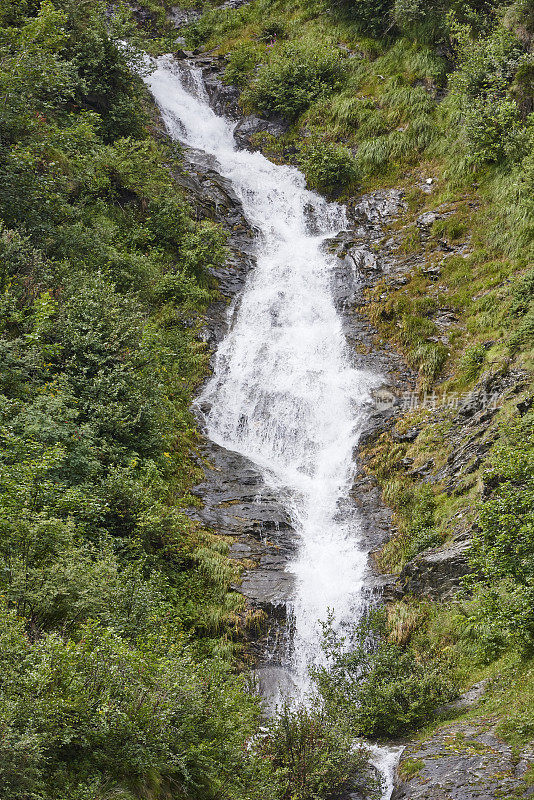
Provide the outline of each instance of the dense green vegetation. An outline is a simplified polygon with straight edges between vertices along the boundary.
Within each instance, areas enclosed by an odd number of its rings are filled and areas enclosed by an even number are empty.
[[[344,721],[355,734],[369,738],[394,738],[402,735],[426,721],[439,706],[456,696],[457,688],[446,660],[430,648],[425,655],[422,647],[406,646],[406,642],[387,635],[392,632],[383,614],[373,611],[359,623],[350,634],[350,647],[345,638],[335,633],[332,626],[333,616],[323,624],[323,647],[327,660],[325,665],[314,668],[313,675],[329,718]]]
[[[259,736],[259,708],[237,668],[243,599],[229,589],[237,574],[224,539],[202,529],[183,514],[199,471],[193,458],[197,435],[189,404],[208,363],[198,333],[202,313],[216,293],[207,269],[225,258],[224,237],[215,224],[198,221],[171,176],[180,168],[180,150],[156,134],[134,44],[156,51],[172,49],[177,35],[165,16],[172,3],[148,0],[133,8],[91,0],[4,0],[0,5],[0,654],[0,782],[9,800],[76,800],[184,798],[242,800],[318,800],[350,784],[378,793],[365,749],[353,750],[353,735],[388,737],[419,727],[464,684],[489,676],[496,688],[486,702],[488,714],[510,713],[500,728],[515,746],[534,735],[533,413],[518,414],[517,402],[531,397],[534,298],[533,11],[528,0],[498,4],[489,0],[346,0],[257,0],[231,12],[207,2],[204,16],[183,31],[190,46],[217,47],[227,56],[225,80],[241,86],[243,109],[284,116],[291,128],[279,141],[257,138],[270,157],[299,164],[312,188],[343,197],[388,185],[406,188],[406,215],[398,229],[400,255],[424,254],[433,265],[435,242],[468,243],[470,252],[442,257],[438,285],[417,269],[401,287],[381,282],[369,296],[368,313],[383,337],[395,343],[419,374],[420,390],[469,391],[488,371],[530,374],[519,396],[506,396],[492,422],[492,448],[452,493],[443,482],[422,483],[401,467],[404,457],[416,468],[433,457],[436,471],[448,462],[454,415],[411,412],[397,423],[397,432],[425,423],[418,440],[407,445],[385,434],[367,452],[367,461],[394,512],[399,534],[380,555],[384,569],[397,570],[425,548],[445,541],[459,517],[475,527],[464,596],[446,605],[406,598],[357,631],[350,655],[324,630],[331,670],[314,674],[323,700],[314,711],[285,709]],[[447,211],[424,244],[415,222],[418,213],[438,205]],[[443,343],[432,316],[439,307],[452,307],[461,322]],[[428,197],[418,187],[429,174],[439,187]]]
[[[21,3],[3,3],[0,12],[0,214],[1,218],[0,571],[1,732],[0,781],[5,798],[207,797],[248,798],[269,796],[270,779],[260,758],[243,746],[257,726],[257,706],[231,669],[232,637],[242,599],[227,588],[235,573],[222,540],[196,527],[182,512],[197,472],[189,454],[197,436],[189,408],[192,392],[205,371],[206,355],[196,337],[199,315],[214,292],[205,269],[225,257],[223,234],[210,223],[196,222],[172,179],[172,170],[179,168],[179,151],[149,134],[149,109],[142,86],[115,40],[131,27],[124,12],[108,24],[103,3],[92,2]]]

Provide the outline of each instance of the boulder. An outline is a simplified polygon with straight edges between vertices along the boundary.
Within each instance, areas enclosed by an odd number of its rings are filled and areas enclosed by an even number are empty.
[[[468,552],[470,548],[470,542],[467,538],[463,540],[456,540],[445,546],[426,550],[404,566],[399,578],[399,583],[404,594],[412,594],[419,597],[427,597],[435,599],[444,599],[452,597],[461,587],[461,580],[470,570],[468,559]]]
[[[260,133],[264,132],[276,137],[283,135],[287,131],[288,127],[286,122],[280,118],[264,119],[254,115],[248,115],[239,120],[234,130],[234,137],[237,143],[241,148],[250,149],[253,147],[251,140],[254,134]]]

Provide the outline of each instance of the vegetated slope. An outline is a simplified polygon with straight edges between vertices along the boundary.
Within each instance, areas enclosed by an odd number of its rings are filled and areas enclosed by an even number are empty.
[[[499,376],[498,397],[517,385],[490,420],[475,419],[471,436],[492,434],[454,487],[446,476],[421,489],[417,468],[432,455],[437,469],[465,443],[465,421],[418,410],[372,446],[369,465],[396,511],[400,537],[381,557],[387,569],[399,568],[421,548],[452,532],[451,518],[477,522],[471,594],[453,606],[406,597],[375,624],[388,632],[374,654],[357,653],[347,666],[330,643],[337,675],[366,675],[341,692],[322,674],[323,709],[283,714],[257,751],[246,744],[257,729],[257,709],[229,668],[238,597],[227,590],[234,573],[221,544],[181,513],[198,473],[189,455],[197,437],[189,408],[192,392],[205,371],[206,355],[195,337],[201,314],[214,292],[205,269],[225,257],[219,229],[196,220],[170,177],[180,160],[179,151],[151,135],[146,97],[116,41],[139,37],[124,6],[95,2],[12,0],[0,8],[0,200],[2,267],[1,570],[0,778],[6,798],[276,798],[328,796],[334,788],[368,781],[364,754],[351,755],[350,733],[390,736],[422,723],[453,691],[455,681],[503,675],[486,703],[497,721],[504,706],[513,711],[506,733],[519,749],[532,734],[531,636],[532,628],[532,451],[530,399],[532,318],[531,235],[532,202],[530,8],[516,3],[497,16],[490,4],[458,5],[456,21],[444,28],[446,7],[392,9],[389,3],[252,3],[232,12],[214,9],[185,31],[192,46],[220,44],[229,55],[227,79],[242,86],[247,108],[284,115],[292,125],[285,140],[257,141],[273,158],[296,159],[312,184],[329,193],[351,193],[391,184],[406,187],[407,216],[392,233],[407,260],[433,244],[468,245],[470,256],[444,259],[438,284],[420,269],[401,286],[383,285],[368,306],[381,335],[393,339],[420,374],[422,386],[469,390],[488,369]],[[167,2],[135,4],[135,18],[157,38],[142,43],[156,51],[172,49],[176,36],[166,19]],[[442,343],[432,315],[448,303],[459,320]],[[440,206],[431,231],[414,223],[422,211]],[[432,195],[420,190],[429,175],[436,181]],[[424,421],[418,438],[402,436]],[[410,476],[399,464],[412,458]]]
[[[286,134],[255,133],[250,142],[272,158],[302,167],[310,186],[350,202],[360,193],[390,186],[404,189],[405,211],[384,237],[383,247],[402,267],[403,276],[380,280],[368,297],[367,313],[382,339],[394,344],[419,375],[420,398],[411,398],[392,428],[367,445],[362,457],[394,511],[397,534],[376,558],[385,571],[401,574],[402,599],[391,603],[382,626],[387,640],[411,656],[418,669],[408,676],[389,655],[370,671],[379,686],[390,685],[389,693],[374,694],[375,706],[365,721],[354,711],[363,729],[372,733],[402,733],[433,718],[425,675],[446,661],[450,676],[464,686],[489,679],[482,703],[471,715],[486,714],[493,729],[519,753],[534,736],[532,665],[534,634],[533,442],[534,186],[534,15],[530,2],[412,2],[380,0],[274,2],[258,0],[234,11],[210,8],[182,31],[189,47],[215,48],[227,58],[225,80],[240,87],[242,111],[287,121]],[[527,791],[531,770],[518,787],[501,786],[513,797]],[[343,705],[343,695],[325,679],[327,695]],[[348,664],[340,662],[340,675],[346,674]]]
[[[107,17],[105,3],[62,1],[42,4],[17,0],[0,8],[0,279],[1,283],[0,504],[0,781],[2,798],[208,797],[244,798],[269,796],[270,778],[245,742],[256,729],[257,710],[241,679],[231,674],[232,636],[242,599],[228,588],[236,573],[225,555],[227,544],[194,525],[181,510],[193,501],[188,492],[200,473],[191,458],[197,433],[189,408],[193,391],[205,372],[207,355],[197,337],[202,311],[215,292],[206,269],[224,259],[224,236],[214,224],[197,222],[170,174],[180,166],[180,150],[151,135],[147,98],[117,41],[135,33],[126,12]]]

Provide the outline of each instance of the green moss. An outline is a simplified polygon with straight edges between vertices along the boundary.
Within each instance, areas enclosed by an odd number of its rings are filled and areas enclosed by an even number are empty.
[[[405,758],[402,762],[399,768],[399,774],[402,780],[407,781],[419,774],[424,767],[424,761],[419,758]]]

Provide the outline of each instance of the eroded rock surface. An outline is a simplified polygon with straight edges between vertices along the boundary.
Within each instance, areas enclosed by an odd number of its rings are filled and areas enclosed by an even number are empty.
[[[400,765],[400,774],[405,776],[404,780],[400,779],[392,795],[392,800],[523,800],[534,796],[534,786],[528,786],[524,778],[534,754],[530,750],[521,752],[518,757],[514,755],[510,746],[497,735],[494,722],[487,719],[478,719],[468,722],[448,723],[423,741],[409,744],[403,753]]]
[[[266,486],[260,472],[248,459],[208,441],[203,448],[205,480],[192,491],[202,499],[203,508],[189,512],[192,516],[219,534],[234,537],[235,541],[230,548],[230,557],[237,561],[245,562],[247,566],[239,585],[234,588],[242,593],[253,605],[279,617],[284,617],[293,589],[293,576],[285,570],[288,558],[294,553],[296,542],[291,522],[278,495]]]
[[[200,218],[212,220],[220,224],[227,234],[228,256],[223,264],[210,270],[211,276],[216,280],[220,295],[219,299],[212,303],[205,318],[204,336],[213,351],[229,326],[229,303],[242,291],[248,272],[255,266],[255,250],[254,231],[244,216],[242,206],[229,181],[218,173],[216,160],[193,148],[184,148],[184,167],[174,178],[185,189]]]
[[[468,556],[471,544],[467,537],[459,541],[453,541],[442,547],[428,549],[406,564],[402,571],[398,581],[402,594],[411,594],[421,597],[428,597],[434,599],[449,599],[458,592],[462,584],[462,578],[470,572]]]
[[[268,651],[269,661],[275,663],[283,646],[286,609],[293,592],[293,577],[286,570],[286,564],[295,547],[295,534],[281,501],[266,485],[258,469],[246,458],[206,440],[202,446],[200,455],[205,478],[193,491],[201,499],[202,509],[190,508],[189,515],[219,535],[230,536],[234,539],[229,555],[234,561],[243,563],[244,569],[239,584],[232,587],[243,594],[252,609],[259,609],[267,613],[267,622],[249,648],[260,661]],[[218,173],[216,160],[193,148],[184,148],[184,166],[175,179],[185,189],[199,216],[219,223],[227,233],[228,256],[224,264],[210,271],[218,286],[220,298],[211,304],[205,317],[204,336],[212,353],[232,322],[232,303],[242,290],[248,273],[255,265],[254,232],[243,214],[242,206],[229,181]]]

